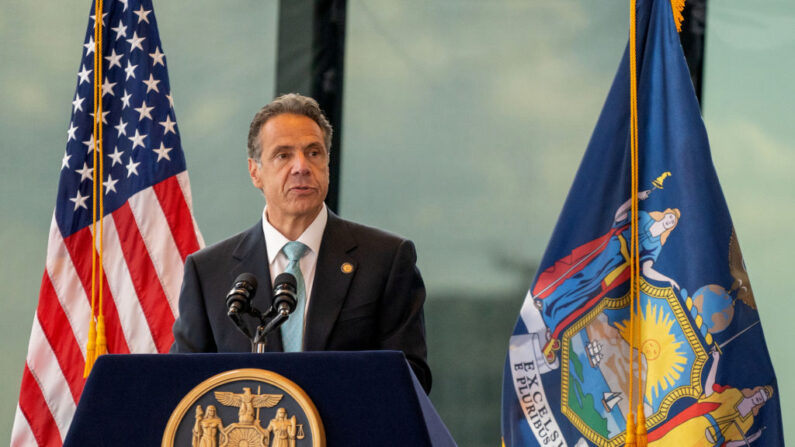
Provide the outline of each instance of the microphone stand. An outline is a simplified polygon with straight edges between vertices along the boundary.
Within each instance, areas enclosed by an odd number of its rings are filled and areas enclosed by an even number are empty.
[[[284,323],[289,315],[289,309],[282,308],[269,322],[266,323],[266,318],[268,314],[272,314],[275,310],[271,309],[267,314],[261,314],[260,317],[261,324],[256,328],[256,334],[252,340],[252,353],[264,353],[265,351],[267,340],[265,338]]]

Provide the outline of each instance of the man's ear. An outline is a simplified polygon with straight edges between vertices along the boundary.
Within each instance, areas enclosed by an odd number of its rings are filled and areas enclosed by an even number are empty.
[[[262,189],[263,186],[260,178],[260,174],[261,166],[257,164],[255,160],[251,158],[248,158],[248,168],[252,183],[257,189]]]

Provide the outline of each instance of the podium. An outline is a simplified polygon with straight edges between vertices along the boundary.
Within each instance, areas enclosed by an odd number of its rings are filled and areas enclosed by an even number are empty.
[[[244,354],[233,353],[201,354],[105,355],[98,359],[86,384],[64,444],[65,447],[112,446],[160,446],[170,418],[187,395],[208,379],[228,371],[247,369],[265,370],[285,377],[299,387],[314,404],[323,426],[326,446],[452,446],[456,445],[410,368],[402,353],[397,351],[363,351],[359,352],[323,352]],[[296,447],[312,444],[298,440]],[[192,409],[185,417],[193,421]]]

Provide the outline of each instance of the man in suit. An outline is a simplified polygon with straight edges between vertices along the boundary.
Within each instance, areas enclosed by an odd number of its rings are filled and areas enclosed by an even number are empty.
[[[425,288],[416,264],[416,253],[412,242],[386,232],[341,219],[329,210],[324,203],[329,183],[329,159],[332,129],[315,100],[296,94],[288,94],[278,98],[258,111],[251,124],[248,140],[248,165],[252,183],[264,193],[266,204],[262,220],[248,230],[197,252],[187,257],[179,303],[179,317],[173,327],[175,341],[171,352],[248,352],[251,348],[250,342],[228,318],[225,297],[235,278],[243,272],[254,273],[260,285],[252,304],[261,311],[271,306],[272,294],[270,285],[277,275],[285,271],[295,272],[298,283],[298,307],[282,328],[267,337],[267,351],[402,350],[426,392],[431,388],[431,374],[427,364],[423,308]]]

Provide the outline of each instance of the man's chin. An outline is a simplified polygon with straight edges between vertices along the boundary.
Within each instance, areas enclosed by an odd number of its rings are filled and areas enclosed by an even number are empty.
[[[290,205],[290,214],[295,216],[310,217],[315,217],[322,208],[323,201],[318,201],[316,197],[311,200],[307,199],[308,200],[297,200],[293,201]]]

